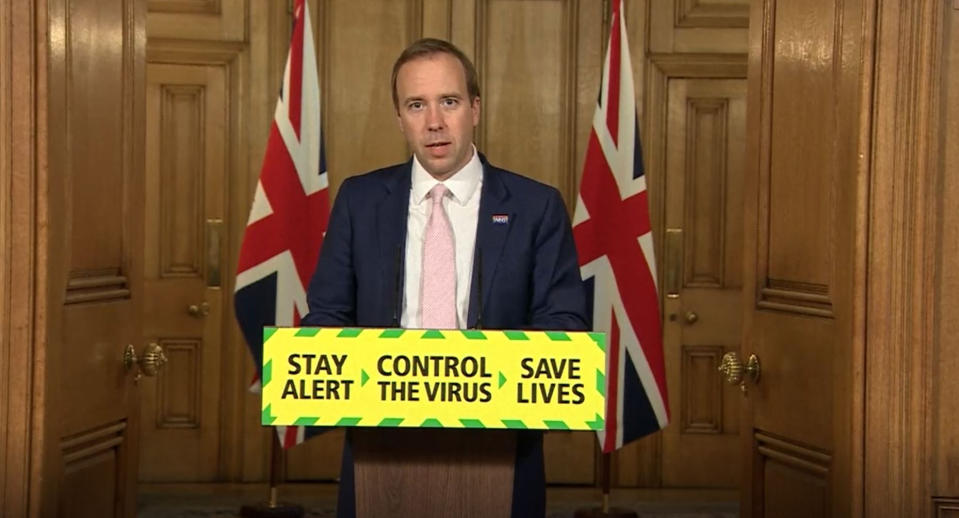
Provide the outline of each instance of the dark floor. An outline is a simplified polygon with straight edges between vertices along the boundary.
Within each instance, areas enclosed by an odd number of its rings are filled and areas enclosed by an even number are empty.
[[[140,487],[137,518],[238,518],[240,506],[268,500],[268,490],[260,484],[236,485],[152,485]],[[633,510],[642,518],[739,518],[736,492],[708,490],[618,490],[611,495],[611,505]],[[306,518],[331,518],[335,516],[335,502],[336,486],[332,484],[298,484],[283,488],[279,500],[293,502],[306,508]],[[597,490],[586,488],[549,488],[547,518],[572,518],[574,511],[600,506],[600,496]]]

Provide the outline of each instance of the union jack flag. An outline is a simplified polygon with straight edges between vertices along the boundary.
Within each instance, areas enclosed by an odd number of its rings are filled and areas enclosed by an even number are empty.
[[[308,310],[306,288],[316,265],[329,214],[328,180],[321,137],[320,100],[316,60],[308,8],[304,0],[295,0],[293,32],[282,85],[250,214],[240,251],[234,298],[237,319],[259,372],[262,368],[262,330],[264,326],[296,326]],[[302,442],[310,435],[303,427],[276,427],[281,442],[286,449]],[[260,384],[258,375],[250,389],[258,393]]]
[[[669,421],[669,413],[648,196],[642,158],[627,36],[622,18],[622,0],[613,1],[612,22],[598,106],[594,116],[573,224],[582,277],[586,280],[592,294],[594,330],[607,332],[606,427],[597,433],[604,452],[610,452],[633,440],[663,428]]]

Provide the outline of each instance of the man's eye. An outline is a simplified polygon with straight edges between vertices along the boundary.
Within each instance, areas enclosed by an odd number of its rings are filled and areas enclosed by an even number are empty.
[[[423,105],[422,102],[412,102],[408,104],[408,109],[413,110],[417,110],[421,109]]]
[[[444,106],[448,107],[452,107],[457,105],[458,104],[458,100],[454,98],[447,98],[442,101],[442,102]]]

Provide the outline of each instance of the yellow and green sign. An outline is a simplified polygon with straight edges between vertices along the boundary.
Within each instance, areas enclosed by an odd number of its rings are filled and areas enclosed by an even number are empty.
[[[594,430],[603,429],[605,389],[605,336],[601,333],[572,332],[318,328],[265,328],[262,386],[262,424],[268,425],[362,426]]]

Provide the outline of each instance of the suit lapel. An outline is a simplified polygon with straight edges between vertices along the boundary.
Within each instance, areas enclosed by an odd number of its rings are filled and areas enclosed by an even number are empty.
[[[489,299],[495,271],[501,257],[510,228],[515,217],[515,212],[509,201],[509,194],[497,169],[486,162],[485,157],[480,155],[483,165],[484,177],[478,217],[472,286],[482,285],[479,290],[471,288],[468,316],[468,327],[476,327],[479,307],[478,293],[482,293],[482,306],[489,307]],[[480,262],[482,271],[480,275]]]
[[[377,207],[376,220],[376,227],[378,231],[379,259],[385,291],[389,294],[383,305],[385,309],[384,321],[391,321],[393,317],[393,309],[397,310],[397,320],[402,312],[402,301],[405,255],[405,248],[411,179],[412,160],[397,167],[395,172],[384,184],[386,194]],[[399,300],[395,300],[397,296],[397,289],[399,294]]]

